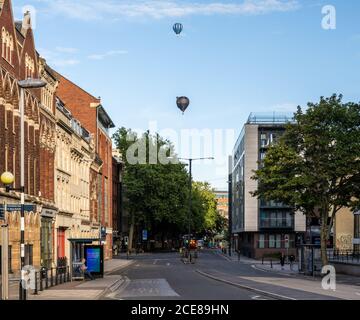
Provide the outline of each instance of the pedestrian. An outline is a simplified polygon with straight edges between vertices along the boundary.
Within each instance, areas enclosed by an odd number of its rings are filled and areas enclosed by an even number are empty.
[[[283,253],[281,253],[280,262],[282,271],[283,269],[284,271],[285,259],[285,254]]]
[[[295,261],[295,256],[294,255],[290,255],[289,259],[290,265],[290,270],[293,270],[293,265]]]
[[[84,275],[85,279],[87,276],[90,280],[94,280],[94,278],[91,273],[91,272],[88,271],[88,267],[86,265],[86,259],[82,259],[82,263],[81,270]]]

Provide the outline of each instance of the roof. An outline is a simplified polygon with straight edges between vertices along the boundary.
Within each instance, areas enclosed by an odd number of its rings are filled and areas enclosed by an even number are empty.
[[[290,123],[294,121],[294,113],[290,113],[282,112],[284,113],[276,112],[254,112],[256,113],[251,113],[248,119],[247,124],[283,124]]]
[[[99,104],[98,110],[98,114],[101,121],[105,126],[107,128],[115,128],[115,125],[109,116],[106,111],[101,104],[100,106]]]

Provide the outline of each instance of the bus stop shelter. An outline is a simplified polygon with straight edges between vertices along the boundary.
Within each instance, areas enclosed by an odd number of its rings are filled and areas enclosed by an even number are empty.
[[[83,260],[85,259],[85,263],[88,268],[88,271],[92,272],[96,276],[103,276],[103,260],[104,262],[103,253],[103,245],[94,245],[94,243],[99,243],[99,239],[68,239],[71,244],[71,255],[70,272],[72,281],[75,280],[84,280],[83,264]],[[95,268],[96,264],[95,259],[99,260],[100,267],[96,267],[95,273],[91,268]],[[88,265],[90,262],[91,266]],[[100,250],[95,250],[98,248]]]

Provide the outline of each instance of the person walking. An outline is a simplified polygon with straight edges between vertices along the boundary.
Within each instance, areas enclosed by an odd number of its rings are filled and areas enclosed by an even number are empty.
[[[283,253],[281,253],[280,262],[282,271],[283,269],[284,271],[285,259],[285,254]]]
[[[289,259],[290,267],[291,272],[293,269],[293,265],[295,261],[295,256],[294,255],[290,255]]]

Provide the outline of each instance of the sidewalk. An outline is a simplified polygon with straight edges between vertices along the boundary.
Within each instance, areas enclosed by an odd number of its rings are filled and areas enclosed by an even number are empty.
[[[252,268],[260,272],[254,275],[240,275],[237,273],[225,273],[214,270],[198,270],[200,273],[213,279],[245,288],[280,299],[301,300],[314,299],[318,300],[330,299],[360,300],[360,277],[341,275],[336,275],[336,291],[324,290],[321,285],[322,277],[316,277],[306,276],[298,272],[298,265],[295,263],[292,271],[289,265],[285,265],[283,271],[279,262],[273,263],[272,268],[269,262],[262,264],[262,261],[247,258],[241,256],[239,263],[251,265]],[[220,251],[215,251],[214,253],[232,262],[238,261],[237,256],[230,257],[224,254]]]
[[[91,281],[74,281],[55,286],[43,291],[39,291],[38,295],[34,295],[32,290],[28,291],[27,299],[30,300],[99,300],[108,290],[113,291],[125,281],[121,275],[111,275],[111,273],[129,266],[135,261],[120,259],[114,259],[112,260],[105,261],[104,268],[104,278],[98,279]],[[10,300],[18,300],[19,283],[17,282],[10,282],[9,291]]]

